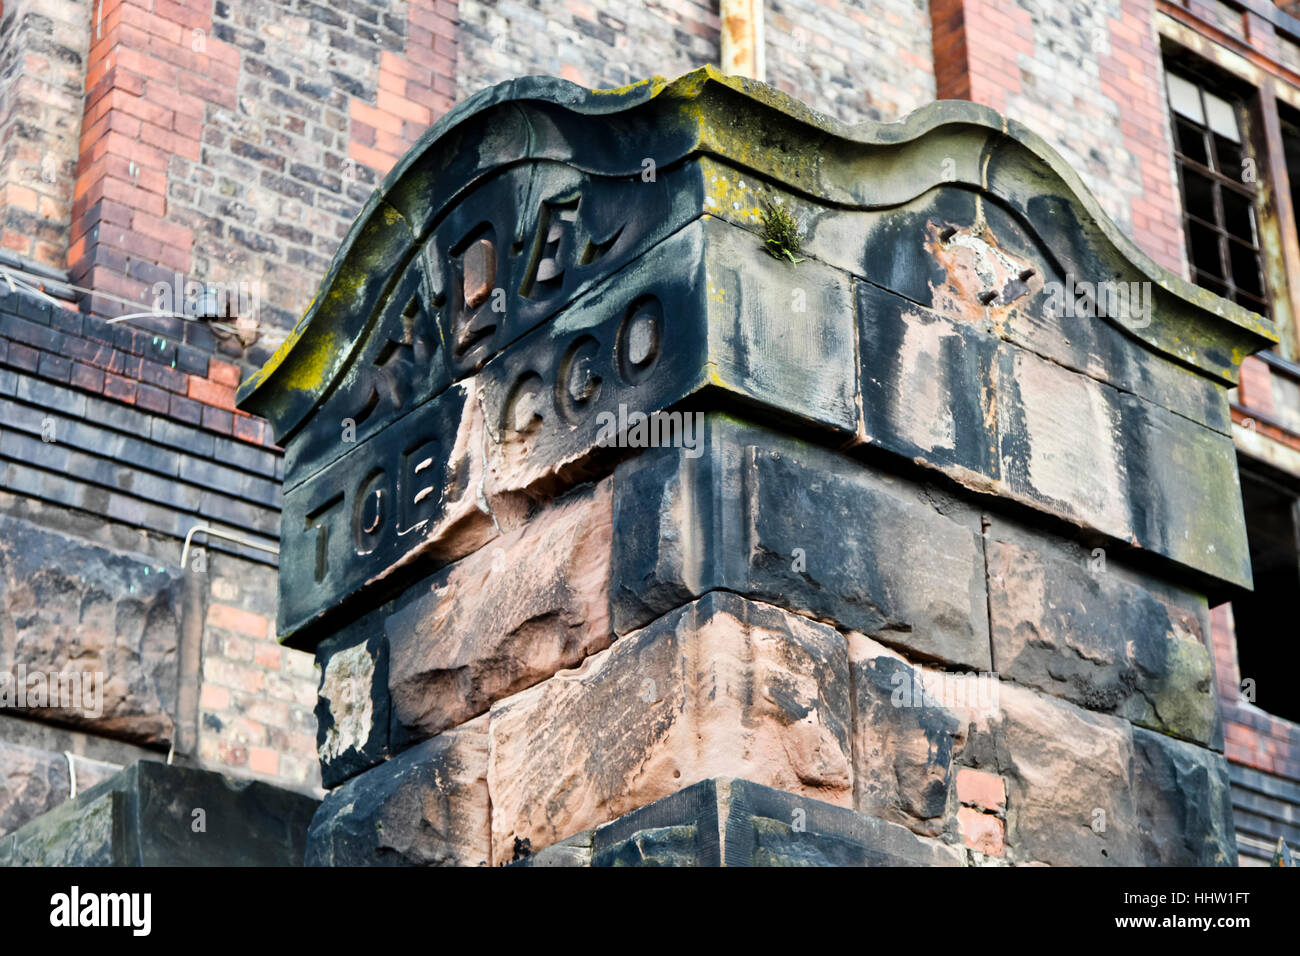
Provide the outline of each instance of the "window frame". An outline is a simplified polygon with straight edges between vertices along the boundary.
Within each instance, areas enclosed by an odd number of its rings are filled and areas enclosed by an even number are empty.
[[[1169,119],[1172,152],[1178,182],[1184,243],[1191,281],[1272,320],[1275,295],[1266,262],[1263,239],[1264,191],[1258,187],[1263,168],[1251,133],[1257,124],[1252,121],[1250,99],[1230,87],[1226,89],[1184,62],[1171,62],[1166,54],[1164,63],[1166,108]],[[1233,109],[1240,141],[1241,159],[1253,163],[1257,179],[1252,183],[1225,174],[1219,154],[1218,135],[1208,123],[1207,93],[1226,103]],[[1212,192],[1214,223],[1194,214],[1189,210],[1187,176],[1188,172],[1209,180]],[[1248,201],[1252,238],[1250,242],[1235,234],[1227,223],[1223,193],[1225,189]],[[1175,110],[1169,77],[1178,77],[1196,88],[1204,123]],[[1216,275],[1198,265],[1194,255],[1194,227],[1211,232],[1215,238],[1222,275]],[[1232,255],[1233,246],[1245,249],[1254,266],[1260,294],[1241,286]],[[1208,163],[1203,163],[1185,149],[1181,125],[1195,128]]]

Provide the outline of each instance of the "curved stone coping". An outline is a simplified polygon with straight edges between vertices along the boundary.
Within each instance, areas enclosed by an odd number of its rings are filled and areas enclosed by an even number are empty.
[[[468,98],[437,121],[387,175],[363,207],[302,319],[272,358],[239,388],[239,406],[273,421],[278,435],[289,435],[348,365],[383,290],[448,208],[484,176],[509,164],[535,160],[560,161],[590,173],[612,176],[638,175],[648,157],[661,169],[698,153],[715,155],[828,205],[850,208],[883,208],[903,203],[943,184],[976,189],[1004,203],[1039,233],[1047,247],[1084,249],[1094,276],[1153,282],[1161,315],[1146,328],[1122,328],[1151,348],[1224,384],[1235,384],[1237,364],[1247,355],[1277,340],[1271,324],[1260,316],[1192,284],[1152,261],[1113,223],[1071,167],[1040,137],[988,107],[964,101],[941,101],[924,106],[897,123],[848,125],[811,109],[765,84],[724,75],[706,66],[668,82],[659,76],[615,91],[587,90],[560,78],[533,76],[504,82]]]

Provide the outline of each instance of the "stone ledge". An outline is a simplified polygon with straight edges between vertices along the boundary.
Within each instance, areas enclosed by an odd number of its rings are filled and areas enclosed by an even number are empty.
[[[209,771],[141,760],[0,839],[0,863],[19,866],[301,866],[309,821],[317,805],[316,799],[257,781],[237,781]]]
[[[736,778],[720,777],[704,780],[599,827],[571,837],[514,863],[518,866],[742,866],[965,866],[966,854],[957,846],[916,836],[903,827],[849,809]]]

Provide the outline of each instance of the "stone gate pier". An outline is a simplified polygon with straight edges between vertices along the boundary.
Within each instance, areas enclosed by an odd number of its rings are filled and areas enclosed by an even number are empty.
[[[1046,864],[1161,865],[1234,863],[1227,773],[1210,655],[1208,609],[1251,582],[1227,395],[1243,357],[1274,340],[1267,322],[1158,268],[1121,235],[1061,159],[1029,131],[973,103],[937,102],[896,125],[845,127],[763,86],[704,70],[619,91],[588,91],[558,80],[528,77],[478,94],[444,117],[385,179],[354,224],[314,302],[286,345],[241,391],[242,408],[270,419],[286,455],[279,612],[282,640],[314,651],[321,668],[319,749],[327,795],[308,833],[308,863],[477,865]]]

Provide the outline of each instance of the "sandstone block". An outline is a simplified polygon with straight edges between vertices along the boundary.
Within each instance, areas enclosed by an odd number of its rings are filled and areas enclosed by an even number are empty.
[[[608,481],[543,510],[534,520],[404,593],[383,623],[388,642],[388,677],[394,719],[408,739],[424,738],[485,712],[494,702],[530,686],[608,646],[611,638],[608,603],[609,558],[611,545],[611,487]]]
[[[1150,866],[1234,866],[1237,861],[1228,765],[1223,755],[1148,730],[1134,729],[1133,799],[1137,808],[1143,864]]]
[[[621,466],[615,474],[613,604],[616,630],[621,634],[712,588],[721,587],[855,629],[921,657],[986,670],[990,666],[983,558],[977,514],[956,507],[943,514],[915,486],[887,477],[845,457],[771,431],[712,414],[705,417],[704,439],[698,458],[677,448],[648,453]]]
[[[24,715],[54,720],[134,742],[157,743],[171,740],[177,704],[177,656],[180,637],[181,583],[177,569],[154,565],[142,556],[115,551],[8,516],[0,516],[0,683],[0,694],[13,695],[19,677],[26,676]],[[17,699],[5,699],[5,707],[17,706]],[[42,695],[35,695],[38,677]],[[57,686],[57,701],[51,692]]]
[[[594,866],[963,866],[966,858],[958,847],[918,837],[904,828],[843,807],[739,779],[720,778],[703,781],[594,830]]]
[[[937,673],[925,674],[894,652],[861,635],[852,634],[849,646],[854,678],[854,727],[855,809],[907,827],[917,833],[933,837],[952,831],[954,760],[966,744],[969,717],[963,712],[946,705],[940,696],[927,696],[925,682],[942,679]]]
[[[0,835],[9,833],[67,799],[69,792],[69,776],[66,758],[61,754],[0,741]]]
[[[1194,606],[1180,612],[1115,569],[1090,569],[1081,561],[1067,561],[1045,548],[989,540],[988,551],[990,616],[995,660],[1000,675],[1061,697],[1089,709],[1120,716],[1140,725],[1209,745],[1218,733],[1219,715],[1210,654],[1201,636]]]
[[[955,317],[935,313],[865,283],[857,285],[862,361],[863,443],[934,468],[976,492],[1003,497],[1164,557],[1225,582],[1248,585],[1250,574],[1231,437],[1214,427],[1207,427],[1157,404],[1063,367]]]
[[[844,639],[832,628],[723,592],[715,592],[619,640],[582,665],[493,706],[490,719],[489,785],[492,795],[494,856],[508,857],[516,839],[527,839],[534,850],[650,803],[696,781],[730,772],[797,794],[846,805],[851,802],[848,663]]]
[[[1138,830],[1137,796],[1131,784],[1130,768],[1133,757],[1133,731],[1126,721],[1094,713],[1025,688],[1005,683],[999,688],[997,713],[973,727],[964,759],[972,762],[979,755],[992,755],[993,765],[1007,783],[1006,841],[1008,858],[1016,862],[1040,862],[1055,865],[1140,865],[1142,858],[1136,837]]]
[[[420,866],[473,866],[490,864],[486,718],[480,718],[410,748],[350,780],[327,795],[313,819],[307,837],[306,864],[316,866],[399,865]]]

